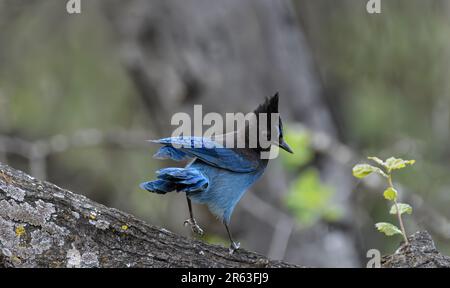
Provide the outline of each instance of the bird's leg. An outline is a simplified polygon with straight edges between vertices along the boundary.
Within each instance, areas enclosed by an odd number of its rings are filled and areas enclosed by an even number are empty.
[[[234,242],[234,240],[232,238],[231,233],[227,224],[225,223],[223,224],[225,225],[231,244],[230,243],[229,253],[230,255],[234,253],[236,250],[240,248],[240,243],[238,242]]]
[[[184,221],[184,226],[190,225],[193,232],[201,236],[202,236],[204,232],[203,231],[199,225],[197,224],[195,219],[193,215],[192,208],[191,200],[186,196],[187,201],[190,215],[190,218]]]

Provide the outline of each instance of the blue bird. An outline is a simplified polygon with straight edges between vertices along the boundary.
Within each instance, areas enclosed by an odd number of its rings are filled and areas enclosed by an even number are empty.
[[[230,242],[230,254],[241,246],[233,240],[229,227],[231,215],[236,205],[248,188],[262,175],[268,164],[269,159],[262,159],[261,154],[270,150],[270,146],[260,145],[259,141],[255,148],[250,148],[248,136],[251,129],[257,129],[258,135],[263,134],[268,135],[266,139],[273,139],[270,144],[276,145],[288,152],[293,153],[291,149],[283,138],[283,129],[280,117],[276,122],[279,127],[270,127],[271,113],[278,113],[278,93],[261,104],[255,111],[256,127],[249,120],[243,129],[217,136],[213,138],[186,136],[167,138],[149,141],[163,145],[153,157],[159,159],[171,159],[177,161],[193,159],[185,168],[165,168],[157,171],[157,180],[142,183],[139,187],[150,192],[161,194],[165,194],[173,191],[182,192],[186,194],[190,217],[184,224],[190,225],[193,232],[202,235],[203,231],[197,223],[193,215],[191,202],[207,205],[210,211],[224,223]],[[226,148],[224,144],[230,141],[234,141],[244,136],[245,148]],[[267,125],[260,125],[258,115],[265,112],[267,116]],[[276,131],[277,135],[272,136],[270,131]]]

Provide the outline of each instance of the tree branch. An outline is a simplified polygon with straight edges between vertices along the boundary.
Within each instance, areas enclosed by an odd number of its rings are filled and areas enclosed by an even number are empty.
[[[109,208],[47,182],[42,182],[0,163],[0,267],[203,267],[299,267],[283,262],[270,260],[263,256],[240,249],[233,255],[228,255],[228,249],[220,246],[207,244],[200,241],[182,237],[164,229],[150,225],[116,209]]]
[[[419,231],[408,237],[409,244],[403,243],[395,253],[391,255],[383,257],[382,262],[382,267],[387,268],[450,268],[450,257],[440,254],[428,232],[424,231]]]

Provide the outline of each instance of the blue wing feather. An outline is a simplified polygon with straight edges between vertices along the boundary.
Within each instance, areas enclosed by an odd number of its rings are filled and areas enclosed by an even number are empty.
[[[259,164],[257,157],[248,157],[244,154],[239,152],[239,150],[226,148],[210,139],[201,137],[188,137],[179,137],[165,138],[157,140],[149,140],[152,142],[165,145],[154,155],[161,157],[162,155],[165,159],[169,158],[178,161],[187,157],[195,158],[195,157],[209,164],[217,167],[235,172],[246,173],[254,171],[258,168]]]
[[[182,161],[187,159],[188,155],[187,154],[183,152],[178,150],[171,146],[165,145],[159,149],[157,153],[153,155],[154,158],[159,159],[172,159],[176,161]]]

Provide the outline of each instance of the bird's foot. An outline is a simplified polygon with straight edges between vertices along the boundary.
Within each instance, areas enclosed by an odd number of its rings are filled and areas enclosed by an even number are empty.
[[[191,230],[195,233],[201,236],[204,234],[204,233],[200,226],[197,224],[195,219],[194,218],[190,218],[184,221],[184,226],[190,225],[191,226]]]
[[[237,250],[240,248],[240,243],[232,242],[229,249],[229,254],[231,255]]]

